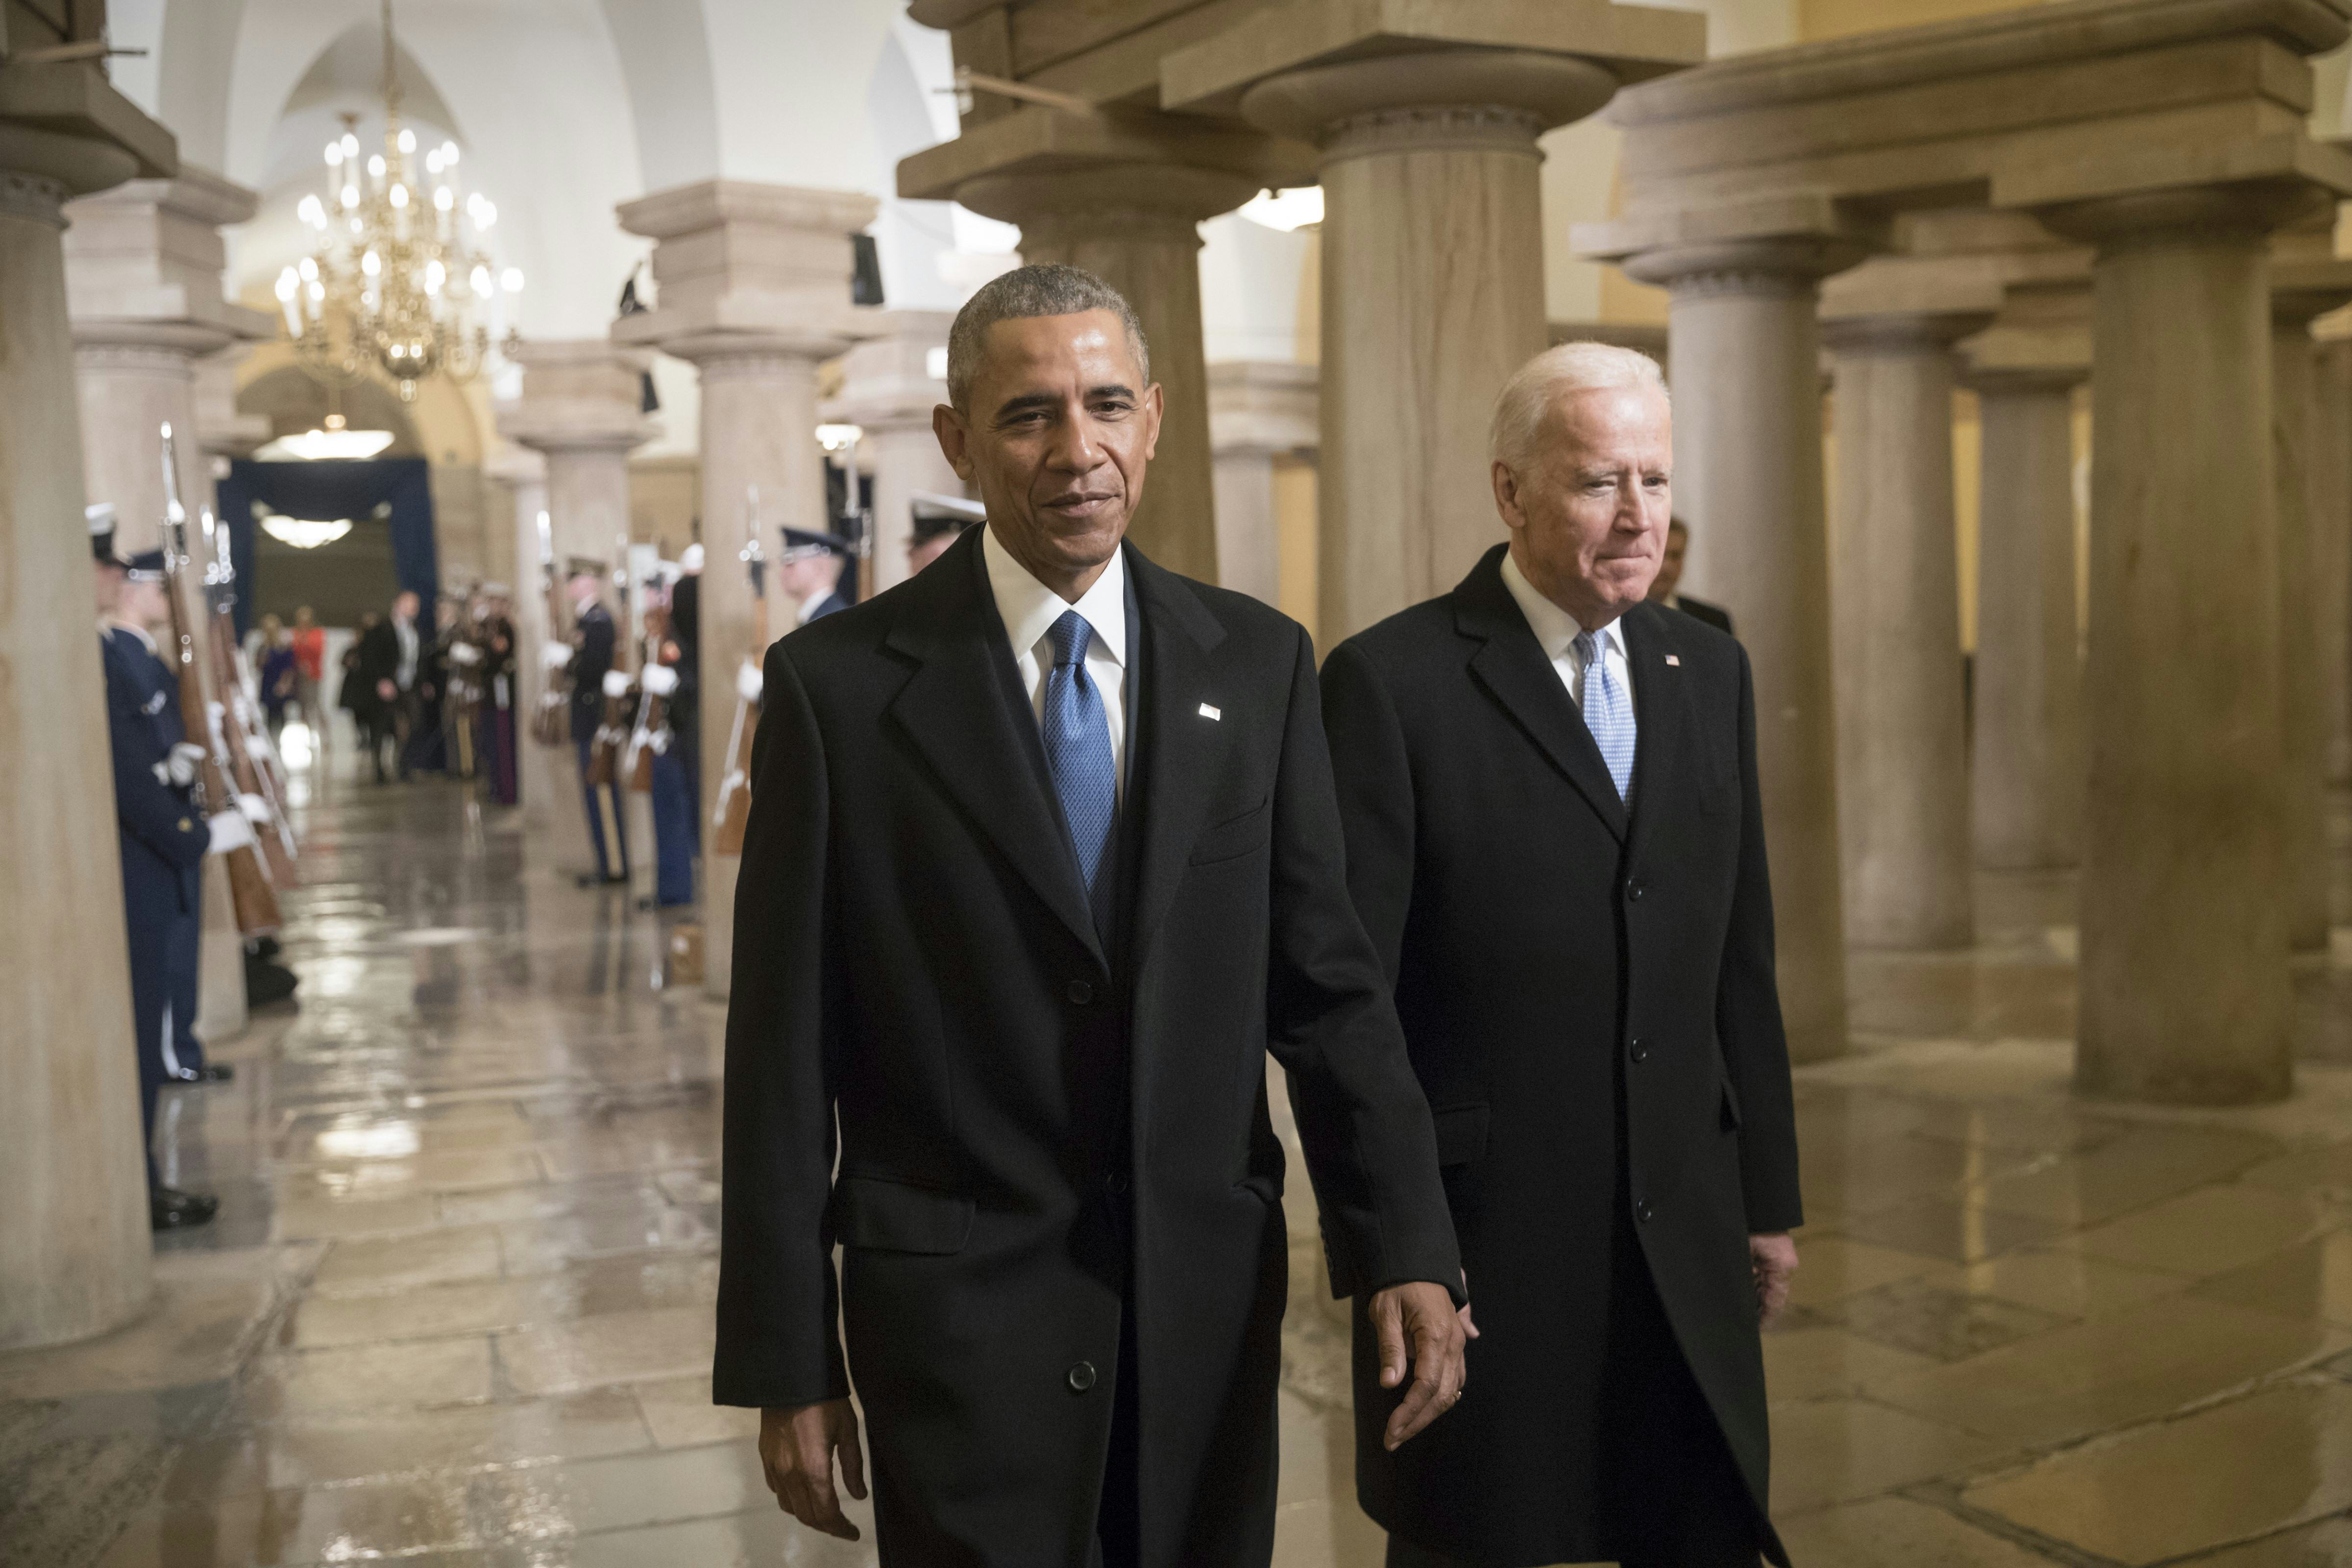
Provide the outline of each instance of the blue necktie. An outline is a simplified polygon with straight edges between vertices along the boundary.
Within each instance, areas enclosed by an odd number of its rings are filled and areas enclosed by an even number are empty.
[[[1066,611],[1050,628],[1055,658],[1045,682],[1042,728],[1045,754],[1086,885],[1091,897],[1114,822],[1117,796],[1116,772],[1108,726],[1102,700],[1086,668],[1085,658],[1091,637],[1091,626],[1076,610]]]
[[[1636,746],[1635,724],[1629,700],[1611,674],[1601,640],[1593,632],[1580,632],[1572,643],[1583,668],[1582,714],[1622,801],[1628,797]]]

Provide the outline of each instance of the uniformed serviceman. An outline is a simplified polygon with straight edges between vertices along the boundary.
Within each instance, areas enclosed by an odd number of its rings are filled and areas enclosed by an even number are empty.
[[[849,540],[833,533],[787,527],[781,530],[784,549],[780,560],[779,582],[785,594],[797,601],[796,624],[801,626],[847,608],[849,603],[837,587],[852,552]]]
[[[204,1225],[216,1213],[217,1199],[164,1186],[153,1156],[153,1133],[159,1092],[171,1069],[173,999],[172,947],[176,927],[193,923],[200,900],[200,866],[211,842],[208,827],[193,803],[192,786],[203,754],[166,716],[176,711],[170,682],[153,675],[163,668],[139,621],[161,598],[162,558],[157,551],[127,563],[114,554],[112,509],[92,508],[90,522],[118,820],[152,1226],[158,1231]]]

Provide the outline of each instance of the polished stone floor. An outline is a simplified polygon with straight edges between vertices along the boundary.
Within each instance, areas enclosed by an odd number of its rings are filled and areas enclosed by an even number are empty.
[[[510,818],[473,822],[450,785],[378,789],[326,780],[305,808],[306,885],[287,898],[287,954],[303,977],[302,1005],[223,1047],[236,1082],[168,1095],[163,1158],[181,1182],[223,1194],[220,1223],[161,1247],[156,1310],[100,1342],[0,1358],[0,1563],[33,1568],[211,1568],[397,1558],[431,1568],[869,1563],[869,1552],[811,1536],[779,1515],[759,1479],[747,1415],[709,1405],[719,1014],[664,975],[665,928],[618,896],[576,890]],[[2193,1562],[2233,1568],[2352,1563],[2352,1066],[2336,1031],[2352,951],[2304,970],[2308,1062],[2295,1100],[2260,1110],[2191,1114],[2083,1104],[2066,1095],[2072,942],[2063,882],[1988,881],[1982,946],[1966,955],[1855,958],[1855,1055],[1799,1074],[1808,1226],[1794,1312],[1767,1341],[1776,1432],[1775,1510],[1799,1565],[1988,1568]],[[1286,1333],[1280,1547],[1283,1568],[1377,1565],[1381,1537],[1353,1506],[1343,1321],[1313,1288],[1313,1213],[1302,1182],[1290,1198],[1297,1288]]]

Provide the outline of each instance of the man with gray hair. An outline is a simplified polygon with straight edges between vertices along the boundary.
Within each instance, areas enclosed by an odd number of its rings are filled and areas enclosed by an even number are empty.
[[[1769,1445],[1759,1323],[1784,1303],[1800,1215],[1790,1075],[1777,995],[1749,668],[1738,643],[1696,620],[1646,602],[1671,518],[1672,408],[1655,363],[1622,348],[1571,342],[1536,357],[1505,386],[1493,418],[1490,482],[1507,535],[1450,595],[1402,612],[1338,646],[1321,676],[1355,903],[1381,953],[1434,1122],[1444,1180],[1475,1301],[1475,1393],[1424,1441],[1400,1452],[1360,1445],[1360,1498],[1391,1533],[1391,1568],[1616,1561],[1631,1568],[1756,1568],[1759,1552],[1786,1562],[1765,1515]]]
[[[1280,1322],[1286,1287],[1282,1156],[1265,1090],[1268,1050],[1287,1068],[1338,1290],[1363,1303],[1378,1442],[1402,1445],[1459,1397],[1462,1281],[1429,1121],[1372,949],[1349,904],[1308,637],[1258,602],[1161,571],[1123,540],[1157,442],[1163,403],[1133,310],[1102,281],[1070,267],[1026,267],[981,289],[954,323],[938,439],[986,513],[919,577],[789,635],[768,652],[736,917],[738,960],[729,1016],[716,1399],[762,1408],[761,1458],[782,1506],[812,1528],[855,1539],[835,1485],[866,1496],[854,1385],[870,1425],[877,1532],[884,1563],[1264,1568],[1273,1552]]]

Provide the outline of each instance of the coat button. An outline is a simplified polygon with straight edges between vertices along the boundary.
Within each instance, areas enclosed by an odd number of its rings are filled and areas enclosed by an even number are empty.
[[[1093,987],[1087,982],[1082,980],[1072,980],[1066,988],[1066,994],[1069,1002],[1077,1005],[1085,1005],[1090,1004],[1094,996]]]
[[[1636,879],[1627,882],[1627,898],[1633,901],[1640,901],[1646,888],[1642,881]]]
[[[1127,1194],[1130,1187],[1130,1179],[1128,1173],[1122,1171],[1110,1173],[1106,1181],[1107,1186],[1113,1194],[1122,1196]]]
[[[1066,1375],[1067,1385],[1075,1393],[1083,1394],[1088,1391],[1095,1385],[1097,1379],[1097,1370],[1090,1362],[1081,1361],[1070,1368]]]
[[[1649,1047],[1646,1042],[1637,1039],[1631,1044],[1630,1056],[1633,1062],[1638,1065],[1646,1061],[1650,1054]]]
[[[1640,1201],[1635,1207],[1635,1215],[1638,1222],[1647,1225],[1653,1218],[1654,1214],[1654,1206],[1649,1201]]]

